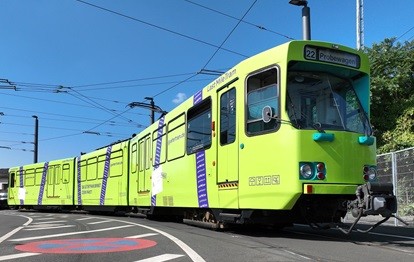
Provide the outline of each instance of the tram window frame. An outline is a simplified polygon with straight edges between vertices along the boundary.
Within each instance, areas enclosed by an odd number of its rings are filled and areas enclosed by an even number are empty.
[[[167,161],[172,161],[185,156],[186,152],[186,142],[185,138],[186,128],[186,116],[185,111],[173,119],[168,122],[167,127],[167,136],[166,140],[168,140],[166,147],[167,157]]]
[[[145,139],[142,139],[138,141],[138,149],[139,155],[138,160],[139,172],[143,172],[145,169]]]
[[[69,183],[70,181],[70,165],[67,163],[66,163],[62,165],[62,183],[65,184]]]
[[[280,77],[280,69],[275,65],[251,73],[246,79],[245,84],[245,105],[246,109],[245,118],[245,131],[248,136],[252,136],[265,134],[277,131],[280,127],[280,122],[276,120],[280,118]],[[277,112],[273,113],[275,117],[267,123],[264,122],[261,117],[257,117],[257,111],[256,114],[256,118],[252,117],[250,112],[253,112],[255,108],[254,106],[258,107],[263,104],[269,106]],[[274,86],[276,93],[275,100],[271,101],[267,95],[266,97],[265,91],[271,90]],[[263,96],[265,98],[256,101],[248,97],[256,92],[259,97]],[[267,100],[271,102],[275,102],[275,104],[266,104]],[[261,114],[262,110],[260,110],[259,114]]]
[[[234,143],[236,140],[236,111],[236,88],[232,88],[220,96],[220,145],[226,145]],[[233,104],[230,103],[233,98]],[[226,107],[224,108],[223,102]],[[223,112],[223,110],[224,109],[227,111]],[[233,134],[233,136],[230,135]]]
[[[10,174],[10,178],[9,185],[10,183],[10,188],[14,188],[15,186],[15,178],[16,174],[15,172],[11,172]]]
[[[109,169],[109,176],[107,177],[118,177],[123,175],[123,167],[124,163],[123,158],[123,150],[121,149],[117,149],[119,150],[112,151],[110,156]],[[115,163],[113,163],[113,162],[118,160],[119,158],[120,160],[120,165],[110,165]],[[120,170],[120,172],[114,172],[117,171]]]
[[[98,161],[97,157],[92,157],[88,159],[87,160],[87,177],[86,177],[88,181],[95,180],[96,180],[98,176],[97,177],[98,167]]]
[[[138,143],[136,142],[132,144],[131,151],[131,173],[136,173],[138,168]]]
[[[80,164],[81,182],[82,182],[86,181],[87,175],[87,170],[86,159],[82,159],[79,164]]]
[[[147,135],[145,139],[145,169],[148,170],[152,167],[152,163],[151,156],[152,158],[151,143],[151,139],[150,135]]]
[[[187,126],[186,149],[188,155],[195,153],[202,150],[209,149],[212,144],[212,104],[211,97],[207,97],[206,99],[189,109],[187,113]],[[194,142],[199,140],[199,142]]]
[[[35,185],[35,170],[34,168],[30,168],[25,171],[24,179],[24,183],[26,187],[33,186]]]

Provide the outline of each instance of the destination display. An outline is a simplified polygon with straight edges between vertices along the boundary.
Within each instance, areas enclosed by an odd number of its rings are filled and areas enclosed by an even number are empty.
[[[324,48],[312,46],[305,46],[304,55],[305,59],[309,60],[320,61],[337,64],[343,65],[355,68],[360,68],[360,57],[356,54],[354,54],[338,50]]]

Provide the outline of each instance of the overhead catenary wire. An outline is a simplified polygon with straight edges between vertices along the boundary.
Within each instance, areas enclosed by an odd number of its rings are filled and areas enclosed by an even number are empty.
[[[291,37],[281,33],[274,31],[263,26],[252,23],[242,19],[241,22],[252,26],[258,29],[272,33],[291,40],[295,40],[295,39]],[[183,0],[185,1],[192,4],[208,10],[222,15],[235,20],[239,20],[238,18],[233,16],[217,10],[200,4],[193,1],[187,0]]]
[[[226,42],[239,25],[243,19],[249,12],[253,7],[256,4],[257,0],[255,0],[250,6],[247,11],[246,11],[242,17],[242,18],[239,19],[237,23],[233,28],[222,42],[220,45],[209,59],[203,67],[202,70],[206,68],[206,67],[211,61],[220,49],[222,49],[222,47]]]
[[[79,2],[93,7],[116,15],[135,21],[164,31],[183,37],[191,40],[213,47],[218,48],[220,47],[216,45],[197,38],[189,36],[185,34],[174,31],[173,30],[150,23],[137,18],[132,17],[128,15],[123,14],[119,12],[111,10],[107,8],[100,6],[81,0],[75,0]],[[221,48],[222,50],[247,58],[248,56],[235,51],[230,50],[225,48]]]
[[[414,26],[413,26],[401,35],[395,39],[395,41],[399,40],[401,38],[405,35],[409,33],[410,31],[414,29]],[[412,37],[407,40],[408,42]]]

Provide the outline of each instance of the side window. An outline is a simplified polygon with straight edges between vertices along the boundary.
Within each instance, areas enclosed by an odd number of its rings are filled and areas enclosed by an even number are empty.
[[[87,180],[95,180],[97,177],[97,157],[94,157],[87,159]]]
[[[63,164],[62,171],[62,176],[64,185],[65,184],[70,182],[70,165],[68,164]]]
[[[234,88],[221,95],[220,100],[220,144],[223,145],[229,144],[234,142],[236,137],[236,91]]]
[[[167,138],[168,140],[167,151],[167,155],[168,161],[171,161],[179,158],[184,156],[185,154],[185,114],[182,114],[177,117],[176,118],[171,120],[168,124]]]
[[[35,184],[35,170],[33,169],[27,169],[25,175],[25,185],[28,186],[34,186]]]
[[[43,168],[37,168],[35,172],[35,185],[40,186],[41,184],[43,173]]]
[[[278,72],[276,68],[271,68],[248,77],[246,84],[247,103],[246,130],[248,134],[252,135],[265,133],[273,131],[277,129],[279,125],[276,117],[278,117],[280,113],[279,106],[279,99]],[[263,109],[266,107],[271,109],[269,121],[264,121],[262,115]]]
[[[14,188],[15,186],[15,172],[13,172],[10,174],[10,178],[9,185],[10,183],[10,188]]]
[[[199,104],[190,109],[189,109],[187,117],[188,117],[187,124],[187,154],[191,154],[203,149],[209,148],[211,145],[212,130],[211,123],[211,100],[209,97]]]
[[[104,154],[98,156],[97,171],[97,179],[102,179],[104,174],[105,166],[106,155]]]
[[[139,170],[141,173],[144,169],[144,168],[145,160],[144,162],[145,156],[145,140],[140,140],[139,143]]]
[[[62,178],[61,165],[59,164],[60,165],[56,165],[55,168],[55,181],[56,183],[54,184],[59,185],[61,182]]]
[[[142,172],[142,171],[150,169],[151,165],[151,153],[150,146],[151,142],[150,139],[150,135],[147,135],[147,136],[143,138],[138,142],[139,164],[139,171]]]
[[[49,185],[53,185],[54,183],[53,179],[55,174],[55,167],[53,166],[49,166],[48,170],[47,171],[47,184]],[[42,170],[41,172],[43,172],[43,167]]]
[[[132,173],[136,173],[137,171],[137,143],[135,143],[132,145],[131,160],[131,171]]]
[[[87,169],[86,160],[82,160],[80,161],[81,177],[81,181],[86,181],[87,173]]]
[[[146,169],[150,169],[151,166],[152,168],[151,161],[151,156],[152,158],[151,151],[151,144],[150,137],[149,135],[146,139],[146,140],[145,144],[146,143],[145,147],[146,145],[145,160],[145,167]]]
[[[111,152],[110,165],[110,171],[109,176],[112,177],[122,176],[123,174],[123,152],[121,148],[120,150],[118,150]]]

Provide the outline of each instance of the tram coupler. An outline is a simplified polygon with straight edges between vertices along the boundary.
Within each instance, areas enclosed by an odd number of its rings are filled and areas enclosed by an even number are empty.
[[[388,183],[368,182],[357,187],[356,192],[356,199],[347,203],[347,208],[356,219],[348,229],[338,227],[343,233],[348,234],[353,230],[355,226],[359,221],[361,217],[371,215],[380,215],[384,218],[366,230],[357,230],[358,232],[367,233],[388,220],[389,218],[394,217],[406,225],[409,225],[395,214],[397,211],[397,200],[393,192],[393,183]]]

